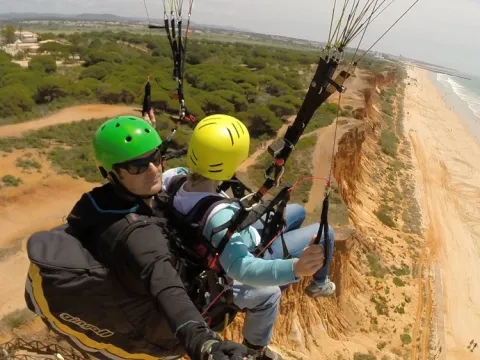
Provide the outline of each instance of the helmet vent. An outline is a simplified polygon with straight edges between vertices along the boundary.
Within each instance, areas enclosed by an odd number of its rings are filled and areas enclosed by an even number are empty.
[[[207,126],[212,125],[217,123],[215,122],[211,122],[206,124],[205,124],[199,127],[199,129],[201,129]]]
[[[190,156],[190,160],[192,161],[195,166],[197,166],[197,165],[196,161],[191,157],[193,156]]]
[[[131,142],[132,138],[131,136],[127,136],[125,140],[127,142]]]
[[[146,134],[147,133],[150,133],[150,130],[149,129],[145,129]]]
[[[137,118],[131,117],[128,118],[131,120],[137,120]]]
[[[106,125],[103,125],[101,129],[101,131],[103,131]]]
[[[240,135],[238,130],[233,122],[232,121],[232,125],[235,130],[237,134],[237,138],[240,138]]]
[[[232,145],[233,147],[234,143],[234,142],[232,134],[229,128],[227,128],[227,130],[230,136]]]
[[[119,128],[117,127],[120,127],[120,123],[117,122],[115,126],[115,127]]]
[[[237,120],[237,122],[241,130],[243,135],[245,134],[244,130],[244,126],[241,122]]]

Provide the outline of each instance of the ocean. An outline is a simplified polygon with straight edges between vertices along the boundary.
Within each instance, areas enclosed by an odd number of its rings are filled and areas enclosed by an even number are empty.
[[[464,79],[444,74],[434,73],[432,75],[434,81],[439,88],[445,95],[444,99],[458,115],[462,117],[471,131],[477,139],[480,139],[480,78],[476,77],[470,76],[471,80]]]
[[[480,119],[480,79],[473,77],[472,76],[472,80],[468,80],[447,75],[443,74],[436,74],[437,81],[444,86],[447,90],[452,92],[459,98],[464,101],[467,106],[476,117]]]

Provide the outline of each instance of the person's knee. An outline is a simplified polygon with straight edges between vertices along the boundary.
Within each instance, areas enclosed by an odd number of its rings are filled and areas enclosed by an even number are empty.
[[[248,291],[248,296],[236,296],[235,301],[236,305],[242,309],[246,308],[250,310],[263,310],[269,308],[276,307],[279,305],[280,299],[282,293],[280,288],[277,286],[266,286],[262,287],[251,287]]]
[[[268,308],[277,307],[279,304],[282,292],[278,286],[269,286],[265,287],[259,288],[259,291],[257,295],[257,306],[254,308],[259,308],[263,309]]]
[[[305,209],[302,205],[297,203],[293,203],[288,205],[291,210],[292,214],[296,214],[294,215],[298,218],[305,219],[306,215],[306,211]]]
[[[292,204],[289,204],[287,210],[288,208],[288,222],[290,222],[289,228],[296,228],[300,227],[303,223],[306,217],[306,212],[305,208],[301,205],[296,203]]]

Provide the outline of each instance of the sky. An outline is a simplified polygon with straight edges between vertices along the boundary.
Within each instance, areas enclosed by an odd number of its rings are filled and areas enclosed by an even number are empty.
[[[420,0],[416,5],[373,49],[374,50],[421,60],[456,69],[464,73],[480,77],[480,0]],[[202,24],[209,24],[221,26],[230,26],[259,33],[274,34],[318,41],[327,40],[334,0],[194,0],[192,15],[192,21]],[[15,12],[49,12],[69,14],[92,13],[110,13],[122,16],[147,17],[143,0],[0,0],[0,13]],[[366,33],[361,48],[368,48],[382,35],[415,0],[396,0],[393,4],[375,20]],[[150,17],[163,18],[163,0],[145,0]],[[344,0],[337,0],[337,15]],[[189,0],[184,0],[185,9]],[[391,1],[386,0],[385,6]],[[361,0],[362,6],[366,0]]]

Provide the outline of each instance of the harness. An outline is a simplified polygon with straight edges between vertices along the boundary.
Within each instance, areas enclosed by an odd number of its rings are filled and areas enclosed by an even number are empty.
[[[229,239],[222,238],[218,246],[214,247],[209,239],[217,233],[229,228],[233,224],[238,221],[239,211],[227,222],[213,229],[207,238],[202,234],[209,216],[216,207],[222,204],[237,204],[241,208],[245,199],[226,198],[217,193],[201,198],[187,214],[183,214],[176,210],[173,204],[175,195],[187,180],[187,175],[177,175],[172,178],[166,190],[168,196],[167,211],[175,222],[173,226],[177,229],[183,229],[184,234],[183,238],[196,239],[188,245],[202,263],[210,269],[219,273],[224,273],[219,263],[219,258],[228,243]],[[235,232],[240,232],[252,225],[259,220],[264,223],[264,228],[259,245],[250,253],[257,257],[262,257],[266,250],[272,252],[270,246],[274,239],[280,234],[285,259],[290,257],[286,243],[283,237],[282,229],[286,226],[285,215],[285,208],[290,198],[289,187],[284,187],[272,201],[265,201],[250,210],[247,217],[235,228]]]
[[[203,255],[208,256],[211,250],[206,248],[203,252],[200,246],[193,246],[195,242],[189,243],[191,239],[197,239],[195,229],[185,232],[185,225],[179,224],[177,219],[169,212],[165,211],[166,218],[145,216],[132,213],[128,214],[110,226],[103,235],[108,243],[107,251],[115,253],[116,245],[126,240],[134,230],[151,224],[155,224],[165,230],[164,233],[169,243],[172,256],[172,264],[178,273],[190,298],[203,317],[205,321],[213,331],[220,332],[232,322],[240,309],[233,303],[233,280],[229,278],[212,264],[211,268],[204,265]],[[199,202],[195,208],[189,213],[185,220],[192,224],[202,223],[202,214],[208,211],[207,207],[213,207],[213,198],[208,201]],[[173,200],[160,194],[158,206],[163,211],[166,204]]]

